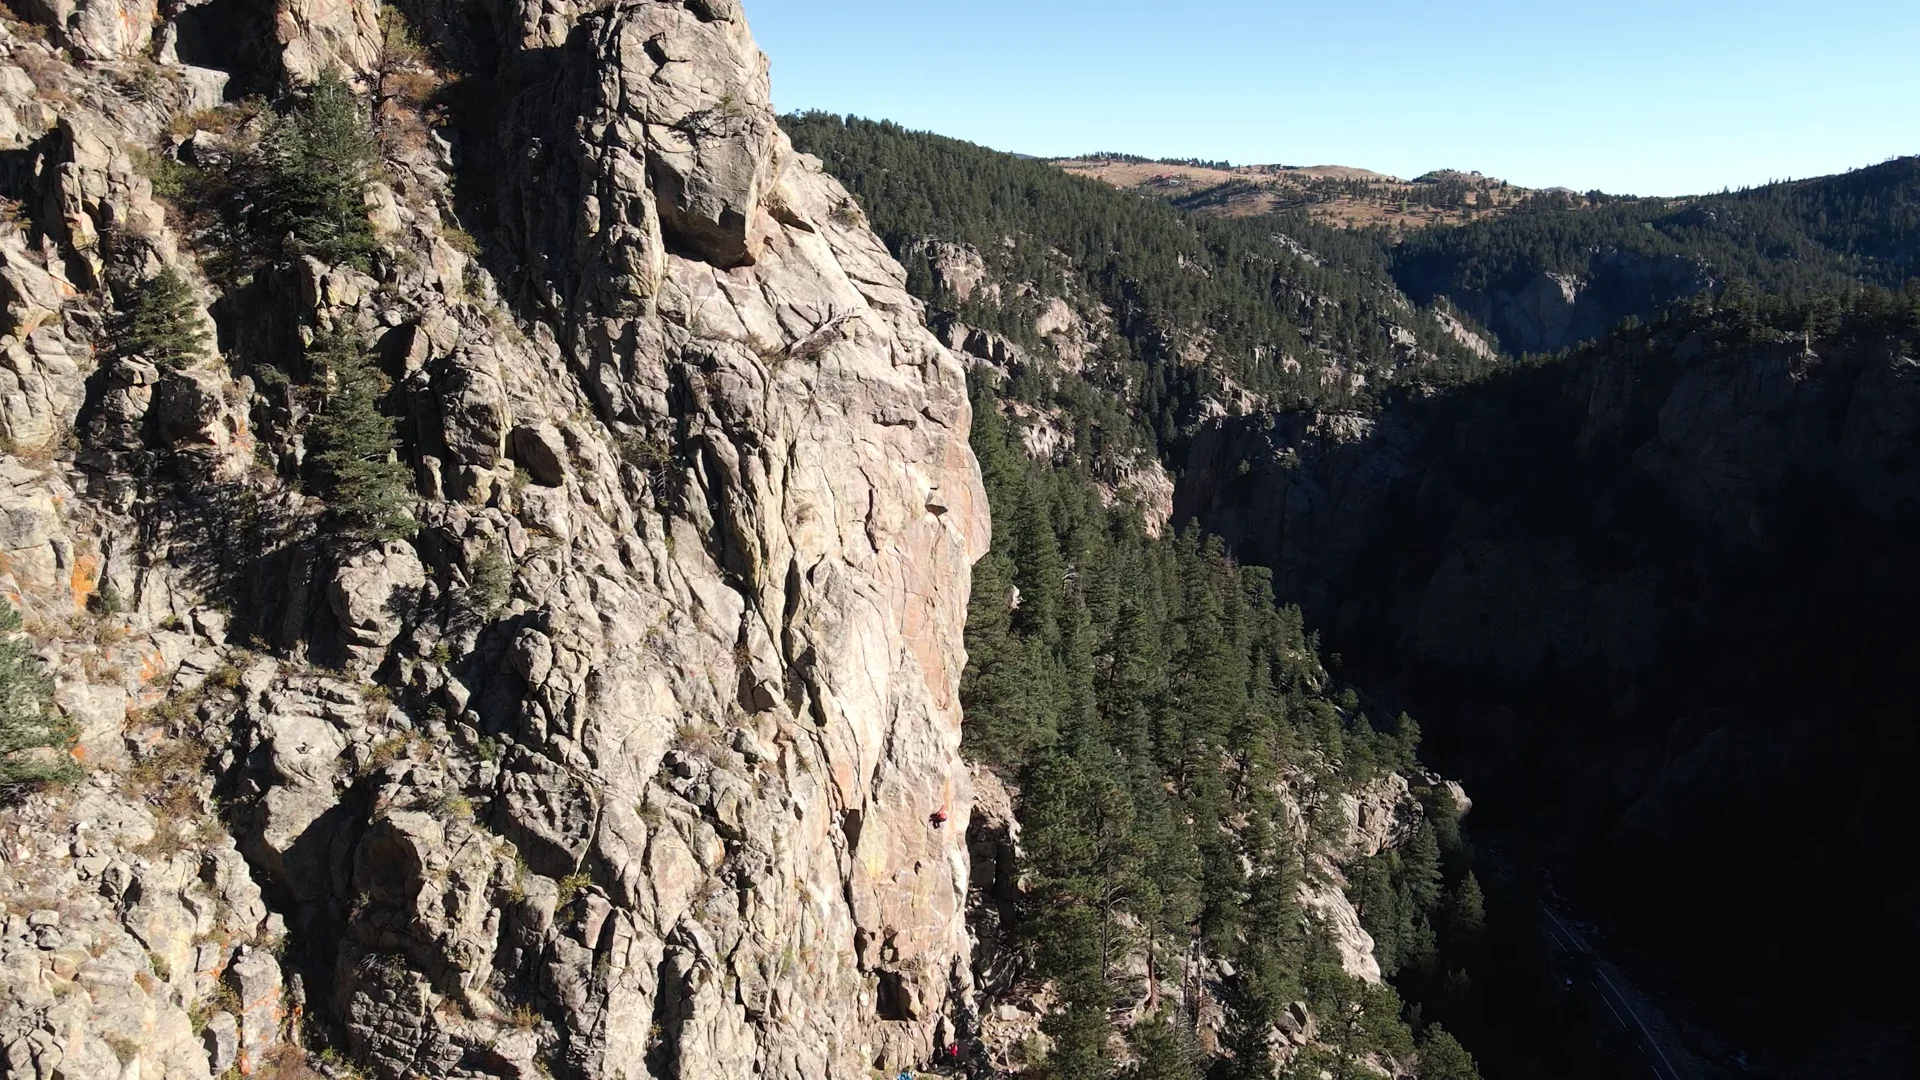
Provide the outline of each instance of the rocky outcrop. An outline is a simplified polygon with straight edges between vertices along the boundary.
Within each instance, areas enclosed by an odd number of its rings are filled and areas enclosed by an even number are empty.
[[[1873,520],[1892,523],[1920,503],[1902,457],[1914,427],[1913,361],[1880,345],[1779,342],[1722,354],[1697,335],[1655,347],[1625,343],[1568,367],[1520,373],[1448,399],[1404,399],[1372,417],[1308,411],[1217,422],[1197,434],[1175,505],[1178,518],[1196,517],[1255,560],[1273,565],[1280,591],[1349,629],[1391,607],[1397,641],[1439,668],[1459,673],[1500,670],[1522,681],[1554,664],[1626,675],[1647,673],[1691,616],[1669,605],[1679,567],[1655,558],[1623,566],[1596,557],[1582,537],[1595,515],[1668,514],[1676,531],[1747,562],[1781,550],[1802,507],[1790,494],[1797,482],[1817,486]],[[1483,468],[1496,461],[1523,485],[1553,485],[1572,475],[1591,487],[1574,505],[1542,498],[1564,515],[1545,527],[1515,523],[1508,484]],[[1417,536],[1417,564],[1387,538]],[[1392,560],[1391,578],[1378,577],[1382,558]]]
[[[1496,361],[1499,357],[1499,350],[1479,331],[1470,326],[1446,306],[1437,304],[1432,309],[1434,319],[1445,333],[1467,349],[1472,356],[1485,361]]]
[[[1552,353],[1592,340],[1628,318],[1648,319],[1673,302],[1702,292],[1713,285],[1713,275],[1699,262],[1679,255],[1655,256],[1618,248],[1595,252],[1584,271],[1537,270],[1477,289],[1443,277],[1426,277],[1417,269],[1401,273],[1400,285],[1411,295],[1422,298],[1444,297],[1464,313],[1493,332],[1508,354]],[[1480,351],[1457,323],[1443,314],[1441,324],[1471,350]]]
[[[968,325],[951,318],[939,320],[936,325],[940,337],[948,347],[978,363],[993,369],[997,374],[1006,375],[1031,364],[1031,358],[1025,348],[1002,335]]]
[[[560,69],[516,105],[516,136],[537,149],[508,183],[518,202],[503,237],[528,277],[511,282],[542,321],[534,337],[479,334],[425,365],[445,459],[473,508],[427,509],[429,528],[470,553],[504,541],[520,582],[497,633],[453,643],[477,658],[438,692],[456,745],[502,744],[500,760],[468,774],[411,757],[379,774],[371,804],[428,807],[366,826],[312,815],[346,780],[338,771],[317,777],[311,797],[261,780],[260,852],[313,894],[304,909],[334,911],[362,894],[389,930],[371,938],[351,919],[337,951],[333,1003],[355,1055],[394,1075],[424,1059],[450,1070],[489,1047],[497,1069],[524,1073],[549,1053],[586,1075],[612,1074],[643,1062],[659,1076],[811,1076],[923,1061],[967,974],[965,829],[930,829],[935,809],[964,822],[971,794],[958,758],[957,686],[968,566],[984,547],[985,509],[966,439],[968,413],[959,365],[925,330],[898,267],[870,234],[835,219],[846,194],[786,148],[767,107],[766,68],[735,9],[651,2],[619,5],[572,30]],[[406,618],[381,622],[395,592],[425,587],[420,572],[393,573],[392,554],[334,585],[331,607],[362,649],[421,632]],[[316,830],[359,853],[347,896],[297,860]],[[298,735],[314,762],[362,726],[350,720],[331,737]],[[476,826],[431,809],[471,799]],[[445,999],[474,1018],[446,1022],[429,1002]]]
[[[924,260],[932,276],[934,288],[962,304],[972,300],[977,293],[983,300],[997,303],[1003,296],[1002,287],[992,276],[979,250],[971,245],[930,238],[920,238],[907,242],[900,253],[903,261]]]
[[[54,29],[64,44],[81,58],[92,61],[117,61],[137,58],[149,48],[159,12],[156,0],[30,0],[22,6],[21,13]]]
[[[1202,427],[1193,438],[1186,468],[1171,500],[1174,521],[1196,520],[1260,564],[1274,569],[1276,593],[1318,614],[1327,613],[1335,587],[1377,534],[1392,498],[1420,476],[1428,433],[1424,426],[1391,412],[1378,416],[1318,411],[1266,414],[1217,420]]]
[[[364,272],[312,263],[263,272],[213,305],[223,354],[174,373],[97,349],[115,283],[195,260],[153,199],[134,152],[173,152],[164,110],[122,106],[118,84],[35,53],[74,92],[33,141],[47,164],[7,191],[30,211],[0,242],[7,380],[0,419],[11,441],[0,501],[7,589],[46,643],[94,780],[6,813],[51,875],[8,882],[37,898],[0,941],[0,1036],[15,1067],[64,1076],[252,1074],[304,1033],[377,1075],[859,1077],[924,1061],[974,995],[966,908],[971,782],[958,754],[968,570],[988,541],[961,362],[928,332],[901,270],[816,163],[792,153],[768,106],[767,67],[732,2],[637,0],[592,12],[563,5],[509,13],[497,40],[471,22],[422,26],[459,56],[542,54],[505,128],[387,146],[391,183],[370,200],[388,252]],[[421,529],[412,539],[344,548],[318,535],[317,500],[284,484],[302,471],[308,399],[284,386],[289,340],[330,328],[364,336],[387,362]],[[332,67],[370,72],[381,46],[376,6],[357,2],[278,6],[271,37],[214,50],[191,13],[159,27],[173,53],[300,85]],[[445,238],[456,201],[445,146],[458,141],[458,167],[499,173],[499,220],[480,263]],[[142,779],[189,728],[204,757],[169,779],[204,802],[190,810]],[[57,31],[111,50],[84,10]],[[220,138],[188,137],[217,161]],[[217,671],[218,693],[189,692]]]
[[[377,118],[383,166],[364,203],[381,250],[354,266],[205,249],[205,221],[155,196],[184,161],[214,172],[243,157],[262,125],[243,108],[206,113],[210,95],[259,89],[289,96],[335,69],[363,86],[440,78],[369,2],[213,3],[169,12],[136,47],[108,41],[85,5],[57,21],[72,50],[153,50],[154,81],[78,64],[21,37],[0,42],[36,75],[0,78],[21,164],[0,176],[23,212],[0,227],[0,427],[0,590],[28,619],[89,779],[0,810],[12,866],[0,943],[0,1045],[17,1071],[69,1077],[296,1075],[309,1052],[379,1077],[859,1077],[918,1064],[976,1032],[997,1065],[1019,1065],[1055,998],[1026,965],[1015,794],[961,761],[959,699],[970,569],[989,541],[961,356],[929,332],[902,270],[819,162],[794,153],[770,113],[768,71],[736,4],[715,0],[513,5],[474,19],[422,1],[401,12],[463,76],[502,91],[486,110],[412,115],[390,97]],[[309,351],[319,340],[366,344],[414,529],[343,532],[314,431],[350,369]],[[1405,839],[1392,787],[1351,801],[1352,852],[1332,853],[1302,900],[1357,977],[1380,977],[1336,865]],[[1175,962],[1141,949],[1117,961],[1139,993],[1118,1005],[1127,1026],[1174,1004],[1212,1041],[1227,1025],[1231,965],[1196,953]],[[188,280],[219,347],[176,364],[114,348],[114,323],[163,267]],[[1104,312],[1016,286],[1017,336],[1077,370],[1112,330]],[[1139,454],[1101,464],[1101,495],[1165,526],[1173,481]],[[1007,339],[956,326],[954,344],[1004,368],[1035,361]],[[1057,410],[1022,417],[1035,455],[1055,454],[1077,437]],[[1304,1045],[1316,1023],[1303,1004],[1287,1012],[1275,1038]],[[969,252],[935,252],[960,282]]]

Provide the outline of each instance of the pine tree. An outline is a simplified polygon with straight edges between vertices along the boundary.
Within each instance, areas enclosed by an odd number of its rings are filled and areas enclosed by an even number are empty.
[[[1447,897],[1446,924],[1447,936],[1450,946],[1468,953],[1476,951],[1484,938],[1486,923],[1484,897],[1476,876],[1469,872]]]
[[[1087,815],[1094,798],[1094,786],[1080,762],[1059,750],[1048,753],[1028,775],[1021,807],[1029,874],[1030,925],[1040,968],[1056,980],[1064,1000],[1095,1001],[1105,993],[1102,920],[1094,905],[1099,893],[1100,840],[1087,826]]]
[[[176,268],[169,266],[137,288],[116,328],[115,351],[122,356],[141,356],[166,371],[186,367],[206,357],[209,337],[197,299],[189,282]]]
[[[379,247],[364,203],[379,151],[369,121],[352,89],[337,72],[327,71],[293,110],[273,121],[262,138],[256,156],[256,204],[249,224],[270,257],[286,263],[308,255],[330,265],[354,265],[365,268]]]
[[[1436,1025],[1429,1029],[1419,1048],[1419,1075],[1422,1080],[1481,1080],[1478,1068],[1472,1057],[1456,1039],[1442,1028]]]
[[[79,766],[69,752],[77,733],[73,724],[53,711],[53,682],[23,638],[21,616],[9,605],[0,602],[0,792],[11,794],[34,785],[71,782],[79,778]]]
[[[329,520],[336,535],[362,541],[399,539],[412,536],[418,526],[412,516],[413,478],[407,466],[393,459],[398,444],[394,421],[380,412],[379,400],[384,391],[384,380],[358,341],[348,334],[336,331],[316,338],[308,360],[329,384],[323,407],[311,426],[319,483],[328,503]]]
[[[1423,822],[1416,830],[1413,837],[1401,855],[1403,880],[1412,911],[1423,913],[1435,911],[1441,895],[1443,879],[1440,864],[1440,854],[1435,832],[1431,824]]]
[[[1105,1006],[1073,1002],[1049,1015],[1042,1023],[1043,1030],[1055,1041],[1052,1051],[1037,1071],[1040,1080],[1107,1080],[1114,1075],[1107,1044],[1111,1031]]]
[[[1271,1080],[1274,1074],[1272,1026],[1279,1004],[1264,992],[1264,988],[1242,979],[1229,986],[1227,997],[1229,1006],[1226,1027],[1222,1034],[1222,1044],[1231,1056],[1217,1070],[1224,1080]]]
[[[1029,480],[1022,488],[1011,539],[1011,550],[1015,571],[1014,580],[1020,591],[1020,604],[1013,616],[1013,625],[1023,634],[1051,642],[1057,638],[1061,613],[1065,567],[1048,510],[1044,481]]]
[[[962,686],[966,752],[973,760],[1016,770],[1037,747],[1052,743],[1055,733],[1052,717],[1039,708],[1025,646],[1013,633],[1008,602],[1012,586],[1010,561],[999,552],[991,552],[975,566],[967,626],[968,664]]]
[[[1069,590],[1060,619],[1060,641],[1058,657],[1062,680],[1060,727],[1071,751],[1083,757],[1110,748],[1110,735],[1097,708],[1095,687],[1094,630],[1088,612],[1077,590]]]
[[[1164,1013],[1139,1021],[1130,1034],[1136,1061],[1125,1073],[1126,1080],[1194,1080],[1197,1076],[1195,1047],[1187,1033],[1176,1024],[1171,1013]]]

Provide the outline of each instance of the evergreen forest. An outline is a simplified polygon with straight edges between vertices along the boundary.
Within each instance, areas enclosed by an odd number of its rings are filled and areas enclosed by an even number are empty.
[[[1372,536],[1339,638],[1360,660],[1348,671],[1311,626],[1335,612],[1304,613],[1263,565],[1285,561],[1270,537],[1225,543],[1184,519],[1151,536],[1134,507],[1109,497],[1116,475],[1156,457],[1179,481],[1195,432],[1212,423],[1256,427],[1288,412],[1415,416],[1424,440],[1502,416],[1498,434],[1451,453],[1511,463],[1447,476],[1488,505],[1515,507],[1510,529],[1564,529],[1619,565],[1704,557],[1681,522],[1640,484],[1580,459],[1559,429],[1595,371],[1628,354],[1667,372],[1677,340],[1694,340],[1725,364],[1803,340],[1824,355],[1864,357],[1882,342],[1912,340],[1913,292],[1920,158],[1839,176],[1681,201],[1536,194],[1499,217],[1399,235],[1325,228],[1299,213],[1234,218],[1105,186],[1043,163],[884,123],[813,113],[784,119],[798,149],[821,156],[899,258],[936,325],[957,321],[1005,336],[1038,360],[974,372],[975,442],[993,509],[994,547],[977,568],[968,632],[965,751],[1016,786],[1030,876],[1020,923],[1026,955],[1068,1006],[1050,1016],[1043,1077],[1271,1076],[1267,1034],[1295,1001],[1334,1019],[1286,1075],[1355,1077],[1384,1056],[1432,1077],[1630,1076],[1632,1060],[1558,984],[1541,931],[1534,834],[1497,819],[1502,851],[1476,850],[1442,789],[1421,766],[1420,726],[1400,708],[1434,709],[1443,766],[1509,733],[1511,709],[1568,711],[1581,719],[1533,733],[1476,776],[1504,798],[1573,799],[1661,726],[1655,702],[1714,699],[1678,668],[1631,688],[1634,733],[1618,727],[1626,698],[1566,708],[1592,676],[1569,668],[1476,692],[1411,668],[1385,615],[1422,535],[1462,528],[1402,506]],[[1516,286],[1538,273],[1582,274],[1602,252],[1680,260],[1700,269],[1703,288],[1664,313],[1558,357],[1476,355],[1448,326],[1479,331],[1450,296]],[[1652,928],[1628,844],[1587,837],[1580,887],[1624,921],[1707,969],[1778,986],[1723,950],[1764,933],[1753,920],[1716,918],[1741,903],[1718,885],[1749,881],[1741,847],[1694,874],[1673,843],[1635,836],[1699,902],[1699,920]],[[1411,778],[1425,818],[1408,843],[1337,869],[1389,985],[1348,979],[1304,896],[1336,870],[1317,854],[1339,846],[1336,801],[1396,771]],[[1202,955],[1233,970],[1229,1028],[1217,1036],[1154,1005],[1145,984]],[[1034,319],[1050,296],[1113,328],[1086,365],[1050,364]],[[943,289],[928,240],[968,246],[1003,289],[962,299]],[[1746,583],[1837,554],[1824,545],[1743,570]],[[1815,979],[1833,942],[1766,954]],[[1048,416],[1072,438],[1037,460],[1025,430]],[[1803,615],[1821,621],[1847,608],[1877,627],[1885,611],[1810,600]],[[1845,768],[1813,786],[1847,804]],[[1724,642],[1687,655],[1727,671]],[[1802,705],[1830,713],[1810,684]],[[1328,380],[1323,365],[1368,377]]]

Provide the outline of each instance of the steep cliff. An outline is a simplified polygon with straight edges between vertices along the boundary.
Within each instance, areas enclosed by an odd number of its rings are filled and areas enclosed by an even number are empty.
[[[1460,268],[1437,259],[1405,258],[1395,277],[1408,294],[1427,303],[1440,296],[1493,332],[1502,347],[1513,355],[1554,353],[1594,340],[1625,319],[1651,319],[1673,302],[1695,295],[1715,285],[1714,273],[1702,259],[1681,254],[1652,254],[1617,247],[1594,252],[1584,265],[1566,270],[1520,265],[1497,280],[1471,286],[1458,278]]]
[[[960,363],[928,333],[902,274],[841,188],[788,146],[768,108],[767,67],[732,2],[644,0],[592,11],[559,6],[409,13],[443,37],[431,61],[370,4],[287,4],[226,24],[93,2],[0,25],[7,161],[5,582],[59,681],[59,708],[81,721],[86,780],[6,810],[10,850],[1,1032],[11,1068],[43,1076],[203,1076],[294,1063],[283,1047],[330,1048],[375,1075],[850,1076],[925,1060],[970,992],[965,836],[970,800],[957,699],[968,576],[988,529]],[[360,267],[297,258],[230,268],[217,222],[155,201],[153,179],[242,159],[262,120],[220,105],[221,86],[308,82],[342,68],[376,94],[383,160],[367,200],[379,247]],[[359,541],[329,532],[325,488],[315,488],[312,415],[333,384],[303,385],[317,343],[345,334],[372,347],[418,527],[410,539]],[[100,346],[107,325],[164,266],[186,274],[217,325],[219,352],[177,369]],[[446,81],[435,65],[484,62],[515,72],[497,101],[498,132],[425,127],[389,87]],[[490,203],[472,202],[459,176],[485,176]]]
[[[39,1080],[146,1077],[870,1077],[967,1047],[971,1065],[1089,1077],[1158,1060],[1161,1079],[1229,1059],[1261,1074],[1327,1061],[1407,1077],[1425,1065],[1370,930],[1396,900],[1350,875],[1419,848],[1430,894],[1401,913],[1422,926],[1440,910],[1435,831],[1449,833],[1447,888],[1466,888],[1473,858],[1454,826],[1465,797],[1413,765],[1413,725],[1376,720],[1324,667],[1297,611],[1276,607],[1263,572],[1166,525],[1172,482],[1124,406],[1101,398],[1143,376],[1133,343],[1207,363],[1212,345],[1175,326],[1123,325],[1069,262],[1015,281],[962,245],[926,243],[903,270],[848,191],[792,145],[771,114],[768,67],[733,0],[377,5],[361,0],[216,0],[180,8],[81,0],[0,17],[0,583],[53,686],[47,710],[77,734],[57,749],[0,747],[6,768],[76,758],[77,783],[0,791],[0,1041],[10,1072]],[[1467,345],[1386,293],[1352,326],[1394,365],[1431,363]],[[1024,528],[990,553],[989,489],[972,445],[1019,459],[999,470],[992,511]],[[1124,711],[1137,739],[1105,741],[1088,717]],[[1203,412],[1257,400],[1224,376]],[[930,333],[922,300],[952,295],[972,307],[945,309]],[[1093,935],[1100,963],[1062,960]]]
[[[1888,787],[1912,763],[1913,635],[1905,617],[1920,590],[1904,545],[1920,506],[1912,460],[1920,429],[1914,295],[1804,304],[1705,301],[1562,358],[1452,393],[1397,401],[1370,418],[1322,412],[1222,421],[1198,437],[1175,506],[1217,530],[1319,615],[1361,681],[1418,709],[1438,759],[1469,778],[1488,824],[1554,844],[1584,895],[1737,1036],[1785,1055],[1772,1066],[1787,1074],[1842,1067],[1821,1051],[1848,1051],[1861,1021],[1900,1023],[1900,1013],[1805,995],[1794,1025],[1775,1024],[1768,1004],[1811,985],[1875,985],[1894,1003],[1908,999],[1897,973],[1913,954],[1911,874],[1875,856],[1898,833]],[[1871,958],[1850,949],[1848,926],[1869,910],[1887,930]],[[1774,939],[1784,920],[1798,927],[1788,942]]]

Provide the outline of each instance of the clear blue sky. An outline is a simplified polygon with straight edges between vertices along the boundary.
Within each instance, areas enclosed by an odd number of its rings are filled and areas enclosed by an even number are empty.
[[[1260,163],[1352,165],[1408,177],[1436,168],[1475,169],[1522,184],[1638,194],[1684,194],[1833,172],[1920,152],[1920,0],[1204,0],[744,0],[758,41],[772,59],[776,105],[784,111],[813,108],[887,119],[1016,152],[1052,156],[1099,150]]]

